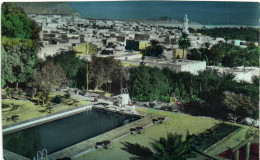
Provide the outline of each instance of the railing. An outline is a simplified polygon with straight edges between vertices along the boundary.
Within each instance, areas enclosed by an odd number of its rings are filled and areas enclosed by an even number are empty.
[[[36,159],[34,156],[33,160],[48,160],[48,154],[47,149],[43,149],[42,151],[38,151],[36,155]]]

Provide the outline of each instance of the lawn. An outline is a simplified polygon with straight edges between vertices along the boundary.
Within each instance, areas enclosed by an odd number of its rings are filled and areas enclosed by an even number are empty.
[[[126,160],[133,156],[129,154],[121,149],[122,145],[121,142],[127,141],[133,143],[138,143],[142,145],[146,146],[150,148],[150,141],[157,140],[161,137],[166,137],[168,132],[186,135],[188,129],[190,134],[198,134],[205,131],[208,129],[221,122],[212,118],[204,117],[199,117],[191,116],[186,114],[161,111],[144,108],[137,108],[138,111],[147,115],[152,114],[156,114],[162,116],[166,116],[170,118],[163,124],[159,125],[153,125],[145,129],[144,133],[135,135],[128,135],[117,140],[112,143],[109,149],[99,149],[74,158],[77,160]],[[207,153],[215,156],[219,153],[223,152],[228,147],[234,147],[240,143],[244,138],[245,132],[251,127],[235,124],[243,128],[227,139],[228,140],[224,139],[211,150],[207,151]],[[197,158],[194,158],[194,160],[202,159],[202,156],[198,156]]]
[[[154,139],[158,139],[161,137],[166,137],[167,133],[171,132],[174,133],[182,134],[186,135],[188,129],[191,134],[195,133],[196,134],[202,132],[220,122],[216,120],[211,118],[196,117],[184,114],[181,114],[161,111],[153,110],[149,110],[145,108],[137,108],[139,112],[147,114],[156,114],[169,117],[169,118],[164,124],[158,125],[154,125],[145,129],[144,133],[139,135],[129,135],[115,141],[111,144],[110,148],[106,150],[104,149],[100,149],[96,151],[91,152],[79,157],[75,158],[77,160],[120,160],[124,159],[125,160],[132,156],[119,148],[123,147],[122,146],[121,142],[127,141],[133,143],[138,143],[142,145],[149,147],[149,143]]]
[[[47,110],[45,109],[47,108],[40,105],[37,105],[33,102],[29,101],[15,100],[2,100],[2,104],[13,104],[13,106],[18,106],[17,108],[11,111],[8,111],[8,108],[6,109],[3,108],[2,115],[2,126],[3,126],[15,123],[16,122],[20,122],[34,118],[48,114],[50,114],[46,111],[43,112],[43,110]],[[62,110],[71,108],[73,107],[87,105],[89,101],[85,101],[77,98],[70,97],[72,98],[67,99],[63,98],[62,97],[63,101],[62,103],[59,104],[53,104],[50,106],[47,107],[53,107],[53,109],[51,111],[51,113],[58,112]],[[58,93],[55,92],[50,95],[50,99],[51,99],[57,95],[64,96],[64,94]],[[65,101],[69,102],[78,101],[78,102],[71,105],[68,105],[64,103],[63,102],[67,102]],[[17,120],[11,120],[10,118],[15,115],[19,116]]]

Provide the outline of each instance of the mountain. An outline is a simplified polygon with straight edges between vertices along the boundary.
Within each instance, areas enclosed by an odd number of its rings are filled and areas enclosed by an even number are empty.
[[[51,15],[55,14],[60,15],[66,15],[77,16],[81,16],[80,14],[69,5],[69,3],[65,2],[15,2],[14,4],[19,7],[22,7],[28,15],[29,14],[47,14]]]

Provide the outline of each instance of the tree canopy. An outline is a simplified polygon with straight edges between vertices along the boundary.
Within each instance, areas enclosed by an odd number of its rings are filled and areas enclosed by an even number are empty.
[[[163,50],[163,48],[160,44],[159,46],[159,42],[156,40],[151,40],[150,42],[151,44],[152,45],[147,47],[143,50],[140,51],[146,56],[158,57],[162,56]]]
[[[47,100],[51,91],[56,89],[62,86],[63,85],[67,85],[67,79],[65,71],[62,68],[59,64],[55,64],[52,62],[48,62],[50,61],[43,63],[41,67],[35,72],[33,79],[28,85],[32,87],[36,88],[43,91],[46,98]]]
[[[238,40],[242,40],[258,42],[259,38],[259,32],[258,28],[246,27],[242,27],[238,28],[234,27],[232,28],[228,27],[225,27],[221,28],[213,28],[207,29],[205,28],[199,29],[195,32],[205,35],[213,37],[225,37],[228,39]]]
[[[239,47],[232,44],[222,43],[224,42],[219,42],[219,43],[215,45],[210,49],[205,48],[195,49],[190,50],[190,54],[187,55],[187,58],[191,60],[197,60],[206,61],[208,66],[209,65],[221,65],[227,67],[248,66],[259,66],[259,62],[260,48],[252,46],[253,47],[243,48]]]
[[[118,80],[121,76],[125,77],[126,75],[126,74],[122,68],[123,67],[120,61],[116,60],[112,57],[104,57],[106,58],[100,57],[92,56],[92,59],[90,63],[90,69],[91,67],[90,75],[90,79],[94,89],[96,89],[100,88],[103,84],[107,83],[111,83],[115,80]]]
[[[22,8],[17,7],[12,3],[6,2],[2,4],[1,16],[2,28],[2,40],[1,44],[2,56],[2,73],[1,75],[2,79],[1,83],[3,88],[7,84],[16,83],[18,88],[18,83],[26,82],[33,77],[34,69],[37,68],[38,61],[37,60],[36,53],[37,43],[33,43],[39,40],[39,28],[35,30],[35,21],[33,26],[32,24],[32,20],[28,18],[26,14]]]
[[[80,59],[77,57],[75,52],[63,52],[60,54],[56,55],[53,57],[47,57],[46,61],[52,61],[57,64],[59,64],[66,73],[67,76],[69,80],[69,86],[72,87],[85,88],[86,84],[86,63],[84,60]]]
[[[135,155],[136,156],[131,159],[146,160],[178,160],[185,160],[189,158],[196,157],[191,148],[192,136],[188,135],[187,135],[185,140],[183,142],[183,136],[178,134],[167,133],[167,138],[162,137],[158,140],[153,140],[155,141],[151,143],[151,145],[154,151],[153,153],[148,147],[142,146],[138,144],[134,144],[127,142],[123,142],[121,143],[125,146],[121,148],[121,149],[133,155]]]
[[[184,50],[191,46],[190,39],[188,38],[188,34],[187,34],[183,32],[181,37],[178,42],[178,45],[180,49],[183,49],[183,60],[184,58]]]

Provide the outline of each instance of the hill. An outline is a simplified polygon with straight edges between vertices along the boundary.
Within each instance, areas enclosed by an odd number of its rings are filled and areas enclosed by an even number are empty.
[[[47,14],[51,15],[55,14],[62,15],[81,16],[80,14],[69,5],[69,3],[65,2],[16,2],[15,5],[23,8],[27,14]]]

